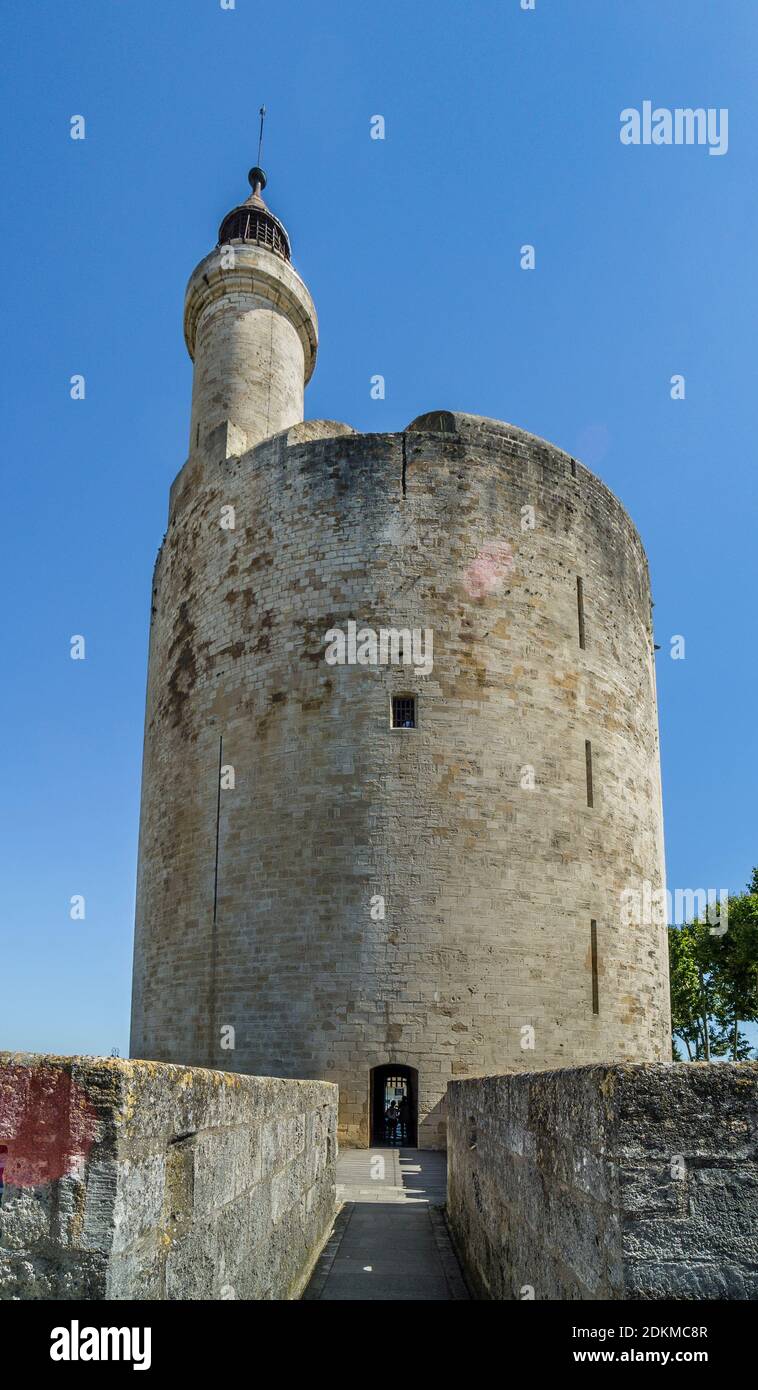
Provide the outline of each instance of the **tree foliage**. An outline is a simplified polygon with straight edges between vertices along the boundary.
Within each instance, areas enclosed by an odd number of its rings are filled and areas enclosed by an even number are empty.
[[[758,1022],[758,870],[756,866],[746,892],[729,898],[727,930],[722,934],[708,923],[697,920],[668,928],[672,1011],[673,1055],[675,1060],[682,1059],[682,1045],[689,1060],[709,1060],[720,1057],[743,1061],[751,1056],[753,1048],[739,1024]]]

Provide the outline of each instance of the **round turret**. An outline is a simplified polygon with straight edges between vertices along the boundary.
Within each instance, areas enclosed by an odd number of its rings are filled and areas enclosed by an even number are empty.
[[[643,547],[623,507],[601,482],[559,449],[502,422],[437,410],[395,435],[356,434],[327,422],[296,425],[235,459],[192,458],[174,486],[169,527],[155,573],[143,784],[132,1049],[137,1056],[257,1073],[338,1081],[343,1141],[381,1144],[387,1095],[410,1096],[407,1142],[445,1145],[445,1087],[453,1077],[596,1062],[668,1059],[670,1053],[665,926],[624,919],[624,894],[663,886],[662,819],[649,581]],[[230,505],[235,527],[220,524]]]
[[[286,230],[265,204],[260,193],[267,179],[257,166],[249,174],[253,192],[246,202],[231,211],[220,225],[219,244],[195,269],[187,286],[184,317],[185,341],[194,366],[189,452],[196,453],[217,437],[219,427],[225,428],[236,453],[303,419],[304,388],[314,371],[318,339],[317,316],[309,291],[290,263],[290,245]]]

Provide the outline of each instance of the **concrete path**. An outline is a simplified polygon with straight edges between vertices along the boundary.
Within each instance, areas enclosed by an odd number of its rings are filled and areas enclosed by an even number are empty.
[[[337,1202],[344,1203],[303,1298],[307,1299],[377,1301],[445,1301],[469,1298],[449,1237],[442,1210],[446,1197],[446,1155],[417,1149],[374,1149],[366,1150],[348,1149],[339,1154],[337,1172]]]

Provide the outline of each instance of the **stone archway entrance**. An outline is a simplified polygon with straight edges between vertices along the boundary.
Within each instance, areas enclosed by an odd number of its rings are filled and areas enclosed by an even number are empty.
[[[371,1144],[376,1146],[417,1147],[418,1103],[417,1070],[413,1067],[396,1064],[388,1064],[371,1069]]]

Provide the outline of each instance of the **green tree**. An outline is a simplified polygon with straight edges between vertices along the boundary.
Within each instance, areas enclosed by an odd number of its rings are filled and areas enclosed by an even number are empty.
[[[745,1060],[753,1054],[749,1039],[740,1029],[740,1023],[758,1022],[758,870],[756,866],[746,892],[729,898],[727,930],[722,934],[706,920],[668,927],[672,1016],[672,1054],[676,1060],[681,1059],[677,1039],[683,1043],[689,1060],[706,1060],[731,1055],[732,1060]]]
[[[676,1037],[683,1043],[690,1061],[706,1060],[725,1055],[729,1044],[719,1017],[721,1003],[711,961],[712,947],[707,924],[696,921],[679,927],[668,926],[673,1045],[676,1050]]]
[[[758,1022],[758,868],[755,868],[746,893],[730,897],[728,908],[728,927],[723,936],[713,937],[713,969],[718,981],[719,1003],[718,1013],[720,1022],[729,1030],[732,1060],[740,1060],[750,1056],[750,1045],[739,1029],[740,1022]]]

